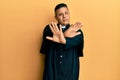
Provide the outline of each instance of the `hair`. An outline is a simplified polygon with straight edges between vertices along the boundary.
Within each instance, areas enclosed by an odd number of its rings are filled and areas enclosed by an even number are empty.
[[[57,4],[54,10],[55,14],[57,10],[63,7],[64,7],[68,8],[66,4],[64,3],[59,3],[61,4]]]

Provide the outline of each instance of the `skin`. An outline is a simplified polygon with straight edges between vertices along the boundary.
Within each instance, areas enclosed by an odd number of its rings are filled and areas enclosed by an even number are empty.
[[[69,8],[63,7],[61,8],[57,10],[56,9],[55,16],[55,17],[59,24],[60,23],[62,25],[67,26],[65,25],[69,24],[70,20],[70,13],[68,9]]]
[[[46,39],[59,43],[63,44],[67,44],[66,43],[65,37],[72,38],[75,36],[82,34],[80,32],[76,32],[82,27],[82,24],[79,22],[74,23],[76,24],[72,24],[63,34],[61,26],[64,26],[62,25],[67,26],[65,25],[69,24],[70,20],[70,14],[68,8],[64,7],[63,7],[59,9],[58,9],[55,14],[55,17],[56,19],[60,25],[60,29],[58,28],[57,23],[53,22],[50,24],[49,25],[51,30],[53,34],[53,37],[51,37],[47,36]]]

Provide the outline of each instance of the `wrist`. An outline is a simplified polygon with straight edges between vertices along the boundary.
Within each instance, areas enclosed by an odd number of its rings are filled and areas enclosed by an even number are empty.
[[[66,34],[67,33],[64,33],[64,37],[67,37]]]
[[[66,44],[66,39],[64,39],[63,44]]]
[[[62,44],[66,44],[66,39],[64,38],[65,39],[61,41]]]

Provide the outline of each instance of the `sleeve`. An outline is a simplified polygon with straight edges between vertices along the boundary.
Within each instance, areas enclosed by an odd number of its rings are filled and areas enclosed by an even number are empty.
[[[66,44],[64,46],[65,49],[69,49],[75,47],[76,47],[76,48],[78,52],[78,56],[80,56],[78,57],[83,56],[83,52],[84,42],[84,38],[82,30],[78,30],[82,33],[81,34],[76,36],[72,38],[66,38]]]
[[[47,46],[48,42],[48,39],[47,41],[46,36],[48,36],[50,31],[49,26],[47,25],[44,30],[43,33],[43,38],[42,36],[43,40],[42,38],[42,44],[40,49],[40,53],[45,54],[46,54],[47,48],[48,50],[48,44]]]

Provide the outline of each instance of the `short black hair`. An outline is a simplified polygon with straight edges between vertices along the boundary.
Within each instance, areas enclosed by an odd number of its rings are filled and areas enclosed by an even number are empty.
[[[69,8],[67,6],[67,4],[63,3],[59,3],[61,4],[57,4],[54,10],[54,12],[55,12],[59,9],[63,7]]]

